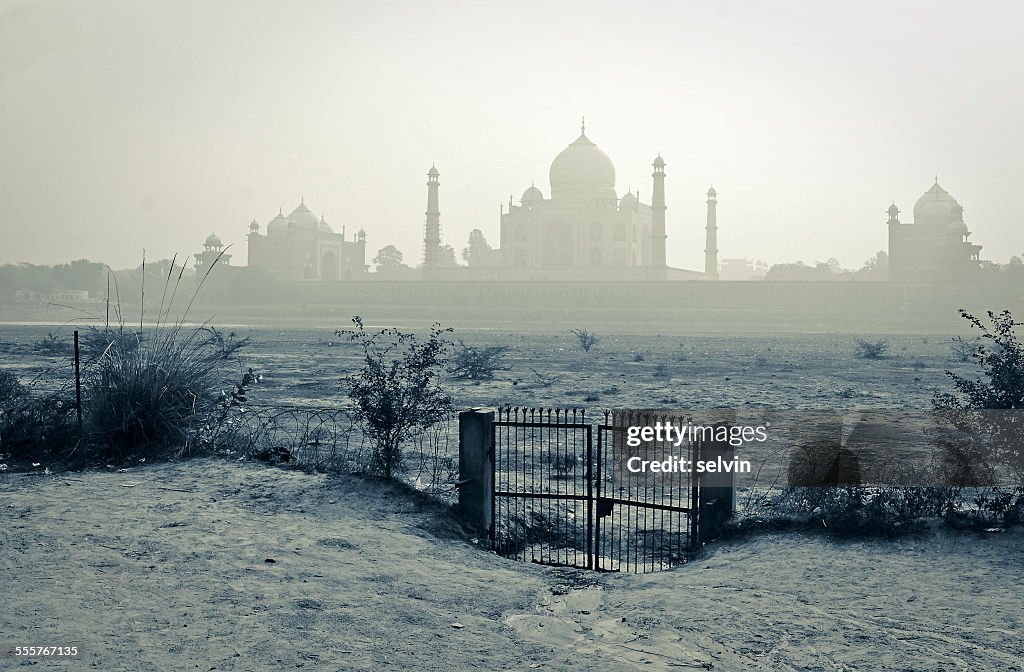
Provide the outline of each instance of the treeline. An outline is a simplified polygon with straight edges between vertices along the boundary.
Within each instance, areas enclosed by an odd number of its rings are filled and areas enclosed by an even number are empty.
[[[112,300],[119,294],[123,296],[139,296],[143,286],[162,287],[169,274],[176,277],[183,270],[182,261],[166,259],[143,263],[135,268],[114,271],[105,264],[84,259],[56,265],[39,265],[24,263],[0,265],[0,302],[13,301],[17,291],[41,292],[45,294],[68,290],[86,290],[92,298],[105,298],[109,284]],[[185,270],[183,277],[191,276],[192,270]]]
[[[806,281],[810,282],[831,281],[871,280],[880,281],[888,279],[888,256],[886,252],[880,251],[868,260],[859,270],[842,268],[835,258],[809,265],[801,261],[793,263],[782,263],[771,266],[764,278],[769,281]],[[1011,281],[1024,282],[1024,260],[1019,256],[1012,256],[1007,264],[985,261],[981,262],[981,271],[978,277],[979,282],[991,282],[995,283]]]

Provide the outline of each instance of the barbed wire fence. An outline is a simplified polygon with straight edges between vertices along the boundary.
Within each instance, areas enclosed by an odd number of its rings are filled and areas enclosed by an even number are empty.
[[[211,440],[216,444],[269,463],[289,465],[312,470],[362,474],[368,472],[373,446],[350,409],[247,404],[223,423]],[[412,436],[402,448],[402,467],[398,477],[414,488],[448,502],[455,501],[458,476],[458,417],[454,412],[440,422]]]

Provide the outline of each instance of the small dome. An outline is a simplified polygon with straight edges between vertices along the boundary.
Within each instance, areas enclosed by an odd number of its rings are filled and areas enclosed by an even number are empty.
[[[632,207],[637,203],[637,199],[636,195],[631,192],[628,192],[624,195],[623,195],[619,201],[620,208],[627,207]]]
[[[214,233],[211,233],[206,239],[204,245],[207,247],[216,247],[218,248],[223,246],[221,239]]]
[[[268,234],[273,233],[283,233],[287,231],[289,224],[288,218],[284,216],[280,210],[278,215],[268,222],[267,229]]]
[[[322,232],[328,233],[332,233],[333,229],[329,226],[322,215],[318,223],[318,229]]]
[[[969,235],[969,230],[966,224],[961,220],[959,221],[954,221],[949,224],[947,228],[948,233],[959,238]]]
[[[549,174],[552,198],[557,199],[563,196],[590,197],[598,188],[615,186],[615,168],[609,157],[582,133],[577,139],[556,156],[550,167]]]
[[[435,177],[440,175],[439,171],[438,171],[434,165],[433,164],[431,168],[428,172],[428,176]]]
[[[710,186],[708,191],[707,192],[707,196],[710,197],[715,197],[717,196],[717,192],[714,188],[713,186]]]
[[[899,210],[893,201],[887,210],[888,216],[895,218],[899,214]]]
[[[660,154],[654,159],[654,160],[652,165],[656,167],[664,167],[666,164]]]
[[[521,200],[522,203],[531,203],[544,200],[544,197],[542,191],[534,185],[532,185],[524,191]]]

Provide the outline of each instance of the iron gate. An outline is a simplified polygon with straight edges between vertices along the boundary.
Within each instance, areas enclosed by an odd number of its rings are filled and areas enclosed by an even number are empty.
[[[699,544],[699,482],[689,473],[681,472],[650,480],[625,469],[625,436],[627,427],[673,420],[668,416],[628,413],[603,413],[602,423],[590,424],[581,409],[547,409],[499,408],[492,428],[493,493],[490,537],[493,550],[505,556],[538,563],[605,571],[651,572],[684,562]],[[692,441],[674,450],[695,462],[701,447]]]

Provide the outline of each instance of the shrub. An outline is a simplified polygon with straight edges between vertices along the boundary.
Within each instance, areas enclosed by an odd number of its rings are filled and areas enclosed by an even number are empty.
[[[118,460],[139,453],[160,457],[185,455],[213,446],[231,409],[239,408],[245,398],[245,389],[257,379],[251,372],[241,375],[242,382],[234,384],[230,395],[221,391],[238,364],[236,354],[249,340],[236,341],[210,326],[186,327],[186,317],[206,279],[217,263],[211,263],[176,321],[169,320],[169,315],[181,285],[184,267],[177,265],[175,257],[168,266],[154,326],[143,330],[146,271],[144,259],[140,297],[143,307],[138,330],[126,327],[119,300],[115,309],[116,322],[105,321],[103,328],[88,331],[86,341],[87,351],[96,358],[84,370],[84,405],[87,435],[90,444],[108,460]]]
[[[54,458],[65,458],[76,446],[78,439],[75,405],[70,396],[62,391],[41,395],[33,395],[31,390],[23,385],[12,372],[0,369],[0,453],[15,463],[49,461]]]
[[[570,474],[575,471],[577,464],[576,456],[567,452],[556,450],[550,450],[544,455],[544,460],[553,478],[563,480],[569,478]]]
[[[580,328],[569,330],[576,337],[578,346],[581,349],[585,352],[588,352],[600,341],[597,335],[588,331],[587,329]]]
[[[877,359],[882,358],[889,347],[889,342],[885,339],[881,339],[877,341],[867,341],[863,339],[856,339],[855,344],[858,357],[869,359]]]
[[[824,441],[805,446],[798,446],[791,451],[788,468],[788,484],[795,487],[857,485],[861,483],[861,469],[858,456],[851,450]]]
[[[403,465],[402,443],[447,418],[452,409],[452,400],[437,383],[439,374],[444,371],[452,344],[444,335],[452,330],[434,323],[426,340],[420,341],[415,334],[405,333],[393,328],[384,329],[372,334],[366,331],[362,319],[358,315],[352,319],[357,328],[349,332],[335,331],[338,336],[346,335],[363,350],[363,365],[360,370],[348,375],[345,380],[349,395],[355,403],[355,416],[374,446],[369,467],[370,471],[389,479],[394,478]]]
[[[501,346],[478,347],[468,346],[460,339],[459,344],[459,349],[451,356],[449,372],[457,378],[473,380],[492,379],[496,371],[505,371],[510,369],[502,364],[508,348]]]
[[[32,346],[33,350],[39,353],[51,356],[63,356],[72,354],[73,350],[73,343],[52,333],[48,333],[46,337],[38,340]]]
[[[124,352],[128,352],[138,347],[143,337],[137,330],[127,328],[123,325],[113,326],[109,324],[100,327],[90,326],[81,334],[80,343],[80,349],[83,360],[90,361],[97,359],[105,354],[109,348],[116,345],[117,349]]]
[[[960,314],[982,333],[981,342],[971,351],[971,356],[980,366],[985,379],[970,380],[949,371],[945,372],[953,381],[957,394],[941,394],[936,397],[937,406],[945,408],[1007,409],[1024,409],[1024,345],[1017,338],[1014,329],[1023,323],[1016,323],[1008,309],[998,314],[988,311],[991,328],[961,308]]]
[[[839,536],[875,536],[892,537],[922,529],[929,518],[939,518],[948,514],[955,508],[956,492],[948,488],[936,487],[913,488],[891,487],[872,488],[854,485],[846,487],[823,487],[791,488],[775,503],[776,515],[789,515],[798,520],[803,516],[809,522],[820,525]]]
[[[113,339],[86,372],[86,410],[87,428],[92,438],[104,447],[106,459],[119,459],[138,451],[162,456],[172,449],[177,456],[208,446],[210,433],[226,420],[225,410],[244,398],[245,387],[256,380],[250,372],[240,387],[236,385],[231,397],[220,391],[232,368],[230,357],[226,358],[222,342],[216,330],[206,327],[186,330],[180,322],[172,325],[158,324],[143,340],[126,336]]]
[[[958,362],[964,363],[970,361],[977,350],[979,340],[975,339],[966,340],[959,336],[951,338],[950,347],[953,359]]]
[[[968,438],[967,443],[971,453],[966,458],[981,469],[997,472],[1000,467],[1009,469],[1020,483],[1024,483],[1024,420],[1019,412],[1009,414],[1004,411],[1024,409],[1024,346],[1015,334],[1016,323],[1008,309],[998,314],[988,310],[990,326],[961,308],[960,315],[982,332],[979,343],[971,355],[982,370],[982,377],[972,380],[949,371],[945,372],[953,381],[955,393],[935,394],[934,403]]]
[[[534,376],[535,384],[539,387],[548,388],[554,385],[554,383],[558,381],[558,378],[553,375],[544,374],[532,368],[530,369]]]
[[[11,407],[25,396],[28,393],[15,374],[5,369],[0,369],[0,412]]]

